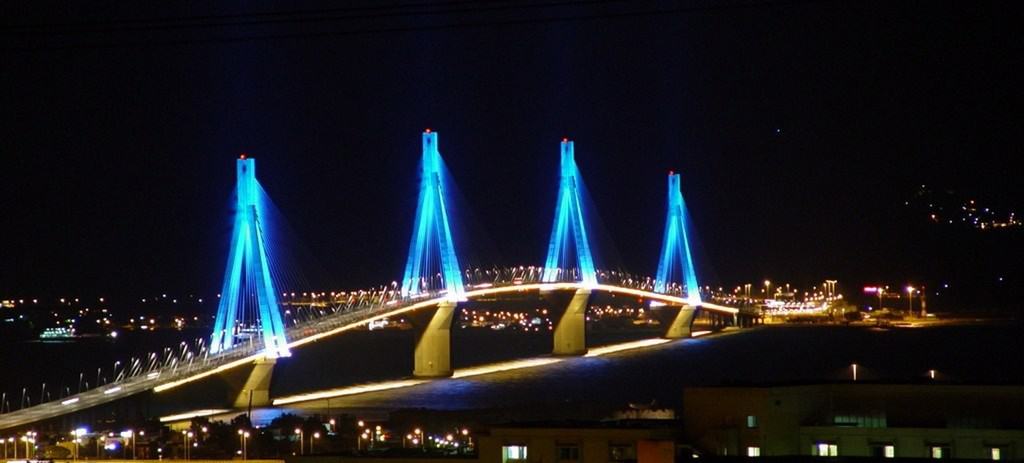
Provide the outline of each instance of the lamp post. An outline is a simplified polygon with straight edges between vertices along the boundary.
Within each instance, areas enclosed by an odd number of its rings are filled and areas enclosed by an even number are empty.
[[[74,453],[74,458],[76,461],[79,457],[79,453],[80,445],[83,437],[88,431],[84,428],[77,428],[71,432],[75,446]]]
[[[183,430],[182,432],[184,440],[184,455],[186,461],[190,459],[190,446],[189,441],[195,434],[191,431],[187,430]]]
[[[852,374],[853,381],[857,381],[858,366],[856,363],[852,363],[854,364],[851,364]]]
[[[315,454],[314,447],[314,442],[315,440],[320,438],[320,432],[314,432],[311,437],[310,442],[310,452],[311,454]]]
[[[300,428],[296,428],[294,431],[295,434],[299,436],[300,450],[300,455],[304,455],[304,431]]]
[[[913,317],[913,310],[912,306],[913,300],[913,294],[916,289],[912,286],[907,285],[906,289],[908,296],[908,317]]]
[[[136,458],[135,456],[134,431],[132,430],[121,431],[120,436],[125,440],[130,440],[132,452],[132,459]],[[123,450],[123,455],[127,453],[128,446],[126,443]]]
[[[415,435],[414,440],[414,445],[418,442],[420,445],[422,450],[425,450],[425,444],[424,440],[425,440],[422,435],[422,431],[420,428],[416,428],[415,430],[414,428],[413,434]]]
[[[22,438],[25,443],[25,450],[26,448],[25,456],[26,460],[31,459],[30,444],[31,444],[33,448],[36,441],[35,436],[38,434],[34,431],[30,431]]]
[[[247,459],[247,440],[250,436],[250,432],[239,429],[237,432],[239,436],[240,442],[240,450],[242,457],[243,461]]]

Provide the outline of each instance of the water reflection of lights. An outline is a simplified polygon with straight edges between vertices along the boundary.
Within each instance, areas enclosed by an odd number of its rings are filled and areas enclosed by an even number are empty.
[[[563,359],[553,358],[535,358],[533,359],[519,360],[467,368],[456,370],[451,377],[457,379],[519,369],[537,367],[560,362]]]
[[[435,381],[443,381],[449,378],[439,379],[411,379],[381,382],[313,392],[277,398],[273,400],[273,405],[277,406],[322,399],[326,399],[410,387]],[[455,370],[450,379],[459,379],[521,369],[534,368],[562,362],[570,359],[547,357],[540,357],[528,359],[503,362],[460,369]],[[651,347],[671,342],[673,340],[660,338],[651,338],[642,340],[591,348],[585,357],[596,357],[622,351]],[[693,332],[694,337],[710,333],[711,332]]]
[[[346,396],[409,387],[429,382],[431,380],[423,379],[408,379],[360,385],[296,395],[283,397],[273,400],[273,405],[282,405],[306,401]]]
[[[221,409],[205,409],[179,414],[166,416],[158,418],[160,422],[169,422],[187,420],[214,415],[227,412],[231,410]]]
[[[657,338],[653,338],[636,341],[612,345],[593,348],[589,350],[585,357],[596,357],[612,353],[658,345],[671,341],[671,339]]]

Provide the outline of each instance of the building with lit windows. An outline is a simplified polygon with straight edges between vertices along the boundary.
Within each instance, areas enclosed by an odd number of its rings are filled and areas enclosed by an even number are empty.
[[[688,446],[677,444],[680,434],[680,421],[672,419],[610,419],[597,421],[552,421],[504,424],[493,426],[482,432],[474,433],[476,455],[454,455],[422,454],[408,449],[393,449],[400,452],[370,452],[360,455],[293,455],[285,457],[285,463],[342,463],[360,461],[374,461],[390,463],[433,463],[447,461],[493,463],[671,463],[692,457],[692,451]]]
[[[610,420],[591,422],[548,422],[507,425],[491,428],[489,432],[480,437],[479,461],[507,463],[522,462],[595,462],[670,463],[675,461],[678,451],[676,441],[679,435],[679,422],[674,420]]]
[[[684,440],[707,457],[797,457],[854,457],[914,459],[1018,460],[1024,457],[1024,386],[970,385],[928,383],[914,384],[837,383],[796,385],[695,387],[684,389],[682,413]]]

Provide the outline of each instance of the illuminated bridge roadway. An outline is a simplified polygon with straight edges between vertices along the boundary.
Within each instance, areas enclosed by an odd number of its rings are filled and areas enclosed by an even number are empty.
[[[598,272],[598,285],[587,286],[580,282],[540,283],[538,268],[524,267],[519,272],[509,271],[494,281],[470,285],[465,294],[466,299],[499,297],[503,294],[527,293],[531,292],[552,294],[563,293],[571,299],[555,330],[555,355],[581,355],[585,353],[585,310],[576,295],[597,292],[631,296],[650,302],[664,310],[678,310],[664,335],[669,338],[689,337],[691,323],[698,308],[723,324],[752,323],[757,315],[709,302],[690,304],[676,286],[670,294],[653,292],[650,279],[635,281],[613,272]],[[149,362],[134,360],[126,373],[112,383],[57,400],[0,415],[0,430],[27,425],[73,413],[151,390],[159,392],[247,365],[272,365],[274,361],[261,343],[248,343],[212,355],[205,347],[183,346],[171,356]],[[347,300],[340,301],[336,310],[321,317],[295,324],[287,330],[288,347],[294,349],[368,324],[372,321],[402,315],[431,322],[418,324],[419,334],[416,350],[416,376],[450,376],[451,369],[447,338],[454,307],[443,291],[404,299],[394,290],[351,293]],[[264,385],[255,385],[256,393],[268,394],[269,374]],[[249,391],[240,391],[239,401],[249,402]],[[269,396],[256,401],[267,403]]]

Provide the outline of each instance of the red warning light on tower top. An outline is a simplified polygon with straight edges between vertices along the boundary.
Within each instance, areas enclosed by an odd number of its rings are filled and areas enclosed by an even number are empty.
[[[247,158],[247,153],[241,153],[239,157],[239,159],[244,160]]]
[[[429,133],[427,134],[431,133],[431,129],[430,128],[426,128],[425,131],[425,133]]]
[[[675,175],[674,174],[674,170],[669,170],[668,172],[669,176]]]
[[[562,143],[566,143],[570,140],[566,137],[563,137],[562,142]]]

